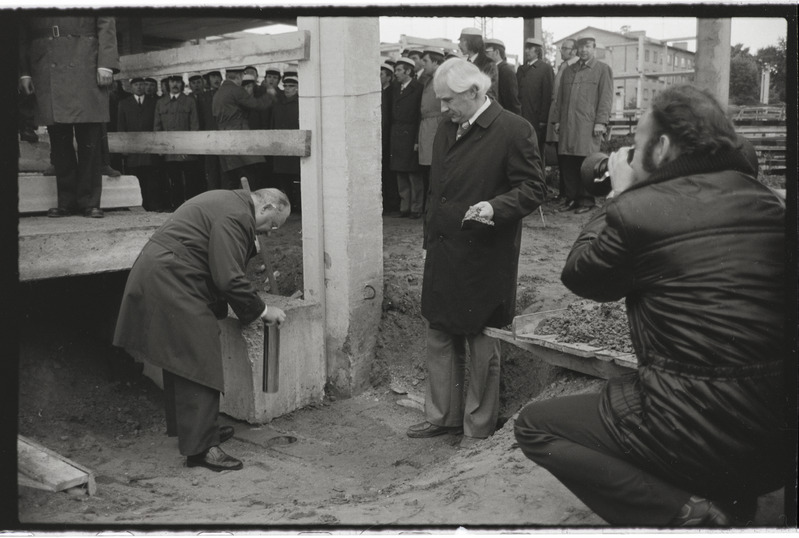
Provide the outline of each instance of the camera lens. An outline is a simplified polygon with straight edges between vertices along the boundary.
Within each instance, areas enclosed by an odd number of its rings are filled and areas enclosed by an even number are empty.
[[[580,167],[581,178],[585,189],[591,196],[606,196],[612,189],[610,178],[608,171],[608,165],[609,155],[602,153],[597,153],[587,156]]]

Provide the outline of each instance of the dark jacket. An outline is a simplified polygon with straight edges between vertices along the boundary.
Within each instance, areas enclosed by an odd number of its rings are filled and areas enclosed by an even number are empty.
[[[410,172],[419,170],[418,157],[418,152],[414,147],[417,143],[418,131],[421,118],[420,111],[423,87],[417,80],[411,80],[405,90],[401,91],[401,85],[397,82],[393,82],[392,99],[390,147],[391,147],[391,161],[390,166],[392,171]]]
[[[213,114],[216,120],[218,130],[249,130],[248,113],[252,110],[264,110],[272,107],[272,98],[268,93],[259,98],[249,95],[246,90],[229,80],[225,80],[214,95],[212,105]],[[251,164],[264,162],[264,157],[252,155],[226,155],[220,157],[222,170],[227,171]]]
[[[488,97],[494,100],[498,100],[498,70],[495,62],[484,53],[480,52],[475,58],[473,63],[484,73],[491,79],[491,86],[487,93]]]
[[[143,103],[140,106],[136,100],[135,96],[131,96],[120,101],[116,115],[117,119],[117,128],[119,132],[150,132],[154,131],[154,120],[157,97],[145,95]],[[132,168],[155,165],[156,161],[156,156],[151,154],[127,154],[125,162],[127,167]]]
[[[732,151],[712,157],[678,158],[610,201],[582,232],[569,255],[561,278],[567,287],[580,296],[599,301],[626,300],[631,336],[639,365],[636,373],[610,380],[601,396],[600,413],[610,435],[642,466],[697,495],[717,499],[739,494],[758,495],[779,488],[782,482],[783,413],[784,397],[783,375],[784,347],[785,208],[781,200],[751,175],[751,169],[739,153]]]
[[[381,123],[382,145],[382,163],[384,169],[388,168],[390,161],[391,120],[392,104],[392,95],[393,87],[391,83],[387,88],[381,90]]]
[[[265,308],[253,284],[246,276],[246,263],[254,251],[255,229],[254,207],[249,194],[243,191],[214,190],[199,195],[184,203],[151,237],[131,269],[123,296],[114,337],[114,345],[121,347],[157,366],[203,385],[223,392],[224,386],[220,333],[217,320],[227,317],[227,302],[243,324],[256,320]]]
[[[216,89],[212,89],[199,94],[197,97],[198,110],[200,119],[200,129],[208,131],[211,130],[217,130],[217,125],[216,120],[213,115],[212,106],[213,98],[217,90]]]
[[[430,179],[431,194],[426,215],[426,254],[422,294],[422,314],[433,328],[456,334],[476,334],[486,326],[501,327],[511,322],[515,313],[515,306],[522,219],[533,211],[545,198],[546,191],[539,153],[530,124],[519,116],[505,110],[493,101],[465,134],[456,142],[457,125],[450,121],[442,122],[435,137]],[[480,201],[488,201],[494,209],[494,226],[481,225],[474,229],[461,229],[461,222],[468,208]]]
[[[298,97],[296,94],[291,98],[283,96],[283,99],[275,103],[271,111],[271,129],[299,129],[299,114]],[[300,173],[300,158],[291,156],[272,156],[272,169],[274,173],[293,175],[298,177]]]
[[[177,93],[177,99],[172,99],[170,94],[161,97],[157,102],[155,107],[154,126],[154,131],[199,131],[199,116],[195,100],[182,93]],[[197,155],[175,154],[166,154],[163,159],[167,161],[188,161],[197,159]]]
[[[506,61],[502,61],[497,65],[498,73],[498,85],[497,83],[498,92],[497,101],[507,110],[516,114],[521,114],[521,106],[518,93],[518,81],[513,67],[509,65]]]
[[[20,29],[19,74],[32,77],[38,106],[35,120],[37,125],[51,125],[55,123],[106,123],[110,121],[109,96],[111,87],[97,87],[97,67],[109,68],[116,73],[119,69],[115,19],[111,17],[52,17],[28,16],[21,19]],[[58,27],[59,38],[52,36],[54,26]]]
[[[545,140],[546,125],[548,121],[551,103],[554,74],[552,67],[543,60],[537,60],[532,66],[525,64],[518,68],[516,74],[518,85],[519,99],[521,103],[521,115],[531,123],[536,129],[537,133],[543,133],[543,139],[539,135],[540,143]]]

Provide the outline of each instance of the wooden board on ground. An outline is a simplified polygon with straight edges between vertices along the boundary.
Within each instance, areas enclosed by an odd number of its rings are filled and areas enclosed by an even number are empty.
[[[60,491],[84,485],[89,495],[94,495],[96,491],[94,472],[25,437],[18,435],[17,445],[18,457],[18,484],[48,491]]]

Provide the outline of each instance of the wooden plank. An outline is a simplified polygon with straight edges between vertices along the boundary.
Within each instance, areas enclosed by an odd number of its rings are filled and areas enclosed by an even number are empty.
[[[17,444],[18,472],[24,476],[22,483],[28,485],[35,483],[40,484],[40,489],[45,489],[51,491],[60,491],[85,484],[90,495],[96,493],[96,482],[92,471],[23,436],[18,435]]]
[[[58,205],[56,177],[37,174],[24,173],[18,175],[18,191],[19,195],[18,210],[20,214],[40,213]],[[118,177],[102,176],[102,191],[100,207],[104,209],[124,208],[141,206],[142,200],[139,182],[135,176],[123,175]]]
[[[250,65],[288,62],[309,59],[310,33],[302,31],[282,34],[260,36],[247,39],[236,39],[125,56],[120,57],[120,72],[115,75],[115,79],[127,79],[135,77],[161,77],[169,75],[208,71]]]
[[[113,153],[220,155],[272,155],[305,157],[310,156],[311,132],[307,130],[243,130],[241,131],[180,131],[158,132],[116,132],[108,133],[109,150]]]

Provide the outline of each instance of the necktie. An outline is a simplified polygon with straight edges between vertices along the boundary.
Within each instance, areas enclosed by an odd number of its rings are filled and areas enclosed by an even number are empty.
[[[467,121],[459,125],[456,135],[456,140],[463,136],[470,126],[470,123]]]

